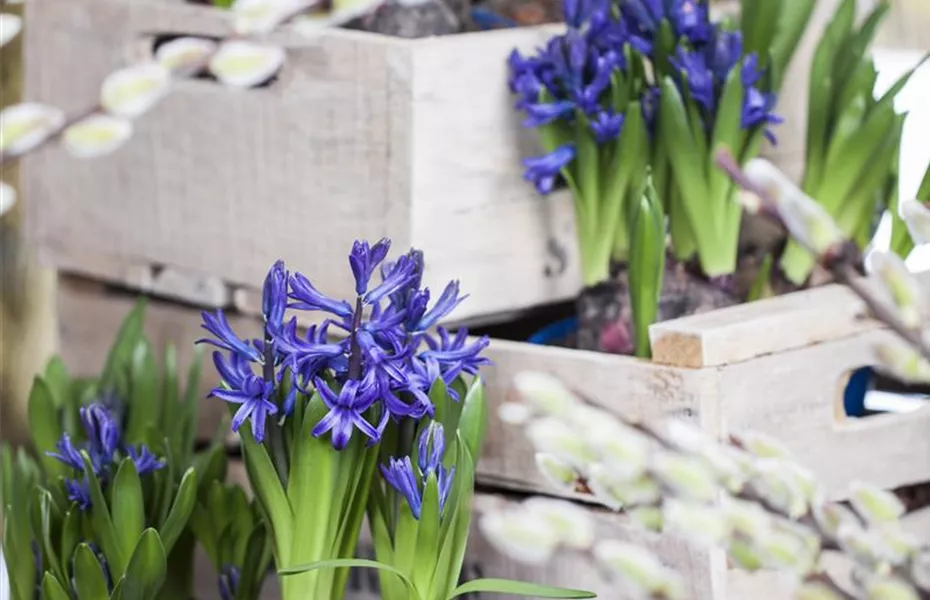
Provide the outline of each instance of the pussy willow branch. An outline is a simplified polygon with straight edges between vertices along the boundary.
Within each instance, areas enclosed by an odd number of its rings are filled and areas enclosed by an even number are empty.
[[[26,152],[11,154],[0,152],[0,166],[4,166],[19,160],[30,153],[34,152],[59,139],[67,128],[88,117],[102,111],[103,108],[99,102],[90,107],[76,112],[72,116],[67,116],[60,126],[50,131],[49,135],[41,142]],[[172,77],[176,79],[185,79],[194,76],[206,68],[219,49],[221,42],[240,39],[248,39],[249,36],[237,35],[230,35],[218,41],[216,49],[205,55],[203,59],[195,63],[171,71]],[[282,18],[279,25],[286,24],[316,6],[328,6],[328,0],[309,0],[298,4]],[[193,38],[199,37],[192,34]]]
[[[819,525],[810,509],[806,514],[796,518],[770,503],[767,499],[744,486],[738,493],[730,494],[734,498],[753,503],[774,517],[796,522],[810,529],[813,534],[819,537],[821,551],[842,551],[836,540]],[[649,426],[615,414],[614,416],[624,425],[644,435],[666,450],[680,452],[677,448]],[[822,582],[846,600],[857,600],[857,596],[844,589],[825,571],[808,573],[803,580],[809,582]],[[930,600],[930,591],[920,584],[912,574],[909,568],[913,558],[903,567],[893,568],[893,574],[911,585],[917,592],[920,600]],[[582,479],[576,483],[575,492],[594,495],[587,482]],[[726,444],[734,448],[745,450],[735,438],[731,437]],[[591,400],[582,393],[573,389],[573,393],[587,403],[592,404]],[[852,514],[857,518],[862,526],[867,528],[867,522],[853,509]],[[651,507],[660,507],[665,496]],[[930,548],[922,546],[919,552],[928,552]],[[642,505],[636,507],[645,507],[651,505]]]
[[[838,283],[847,287],[865,303],[874,319],[882,323],[911,345],[922,355],[925,360],[930,361],[930,344],[919,331],[906,326],[898,315],[870,289],[855,268],[858,252],[852,241],[846,240],[838,247],[833,248],[825,254],[817,257],[819,264],[829,271]],[[717,165],[741,188],[758,196],[762,203],[759,213],[783,228],[784,224],[776,209],[777,204],[767,190],[751,181],[735,160],[730,152],[724,149],[718,152],[716,158]],[[803,240],[793,239],[803,245]],[[806,248],[816,255],[810,247]]]

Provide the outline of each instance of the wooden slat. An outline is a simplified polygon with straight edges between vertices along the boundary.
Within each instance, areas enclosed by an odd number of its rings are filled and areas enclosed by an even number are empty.
[[[535,490],[551,490],[536,470],[533,447],[521,429],[501,422],[496,416],[496,407],[509,398],[515,398],[512,383],[517,374],[526,370],[542,371],[559,377],[578,392],[603,408],[632,419],[646,419],[672,415],[699,422],[707,431],[716,432],[721,426],[716,400],[716,373],[712,371],[694,371],[671,368],[627,357],[497,340],[493,340],[486,354],[495,364],[482,370],[491,409],[487,441],[478,470],[481,481],[512,489]]]
[[[881,327],[875,320],[859,318],[866,310],[860,299],[843,286],[831,285],[652,325],[650,331],[654,362],[692,368],[726,365],[827,341],[841,339],[851,335]],[[922,285],[930,286],[930,272],[919,275]],[[875,282],[870,283],[871,290],[879,290]]]
[[[930,407],[906,414],[881,415],[864,418],[845,418],[842,403],[847,374],[854,370],[874,363],[873,348],[875,343],[895,341],[889,332],[875,330],[862,332],[850,337],[764,357],[723,368],[720,395],[728,431],[757,430],[776,436],[791,449],[799,461],[813,470],[833,497],[844,498],[849,483],[855,480],[867,481],[888,489],[930,481],[930,439],[926,434],[930,425]]]

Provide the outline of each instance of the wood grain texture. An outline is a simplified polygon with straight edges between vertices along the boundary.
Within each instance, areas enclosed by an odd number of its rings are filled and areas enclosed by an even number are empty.
[[[889,489],[930,480],[930,440],[926,434],[930,425],[930,406],[909,414],[881,415],[860,419],[844,417],[842,398],[846,376],[851,371],[874,363],[873,347],[876,342],[897,342],[892,333],[882,330],[862,331],[849,337],[776,354],[729,366],[722,370],[721,399],[726,431],[755,430],[775,435],[786,444],[800,462],[814,471],[833,498],[844,498],[849,483],[856,480],[866,481]]]
[[[708,431],[716,432],[720,425],[716,394],[716,371],[679,369],[657,365],[627,357],[497,340],[493,340],[486,354],[495,364],[482,370],[492,415],[489,421],[488,437],[478,471],[482,481],[511,489],[552,491],[535,467],[535,452],[521,428],[502,423],[496,416],[496,407],[508,399],[514,399],[513,379],[522,371],[533,370],[549,373],[560,378],[582,395],[603,408],[631,419],[647,419],[673,415],[697,422]]]
[[[507,88],[506,58],[513,47],[529,50],[543,42],[552,30],[532,28],[421,40],[402,40],[362,32],[331,30],[310,39],[286,32],[272,37],[287,49],[287,62],[278,80],[264,88],[237,92],[200,79],[176,82],[172,93],[136,124],[136,136],[114,154],[98,161],[73,159],[57,146],[43,150],[24,164],[24,181],[33,202],[29,212],[29,231],[47,261],[78,272],[105,261],[118,265],[170,267],[184,273],[215,277],[231,286],[258,289],[269,266],[280,257],[333,295],[348,295],[353,285],[345,260],[353,240],[392,237],[397,253],[415,245],[428,253],[426,283],[435,289],[456,278],[473,297],[456,318],[497,313],[569,298],[580,289],[570,199],[565,192],[543,200],[523,178],[520,158],[538,151],[533,132],[522,129]],[[162,33],[225,34],[229,29],[223,12],[208,7],[163,0],[89,0],[79,3],[37,3],[30,11],[26,43],[27,60],[43,67],[27,72],[26,98],[76,111],[94,103],[103,77],[130,60],[144,58],[153,36]],[[551,241],[566,256],[556,261],[548,249]]]
[[[750,359],[843,338],[881,327],[879,323],[871,319],[862,319],[866,308],[860,299],[843,286],[829,285],[652,325],[649,330],[654,362],[692,368],[726,365],[745,361]],[[922,285],[930,287],[930,273],[922,273],[917,276]],[[870,289],[879,294],[880,287],[876,281],[868,281]]]

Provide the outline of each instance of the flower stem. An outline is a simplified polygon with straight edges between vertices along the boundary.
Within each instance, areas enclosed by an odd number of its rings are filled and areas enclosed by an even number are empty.
[[[348,377],[351,381],[360,379],[362,372],[362,360],[361,353],[357,338],[357,333],[361,323],[363,308],[363,298],[360,296],[357,298],[350,335],[350,351],[348,371]]]

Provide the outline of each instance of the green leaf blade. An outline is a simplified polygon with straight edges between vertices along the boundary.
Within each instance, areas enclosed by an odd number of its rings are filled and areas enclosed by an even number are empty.
[[[134,463],[129,457],[121,462],[113,482],[113,499],[111,512],[113,524],[117,535],[121,551],[124,556],[130,556],[133,552],[145,526],[145,509],[141,482]]]
[[[159,532],[166,553],[170,553],[176,542],[183,532],[193,511],[197,497],[197,476],[194,468],[189,468],[184,474],[167,517]],[[170,481],[168,485],[173,485]]]
[[[165,551],[158,534],[154,529],[150,528],[143,532],[130,559],[123,582],[122,595],[122,600],[156,600],[167,575],[167,559]]]
[[[595,598],[596,594],[592,592],[503,579],[478,579],[467,582],[456,588],[450,598],[473,593],[490,593],[560,599],[580,599]]]
[[[97,557],[89,545],[82,543],[77,548],[74,555],[74,577],[78,600],[109,600],[109,594],[102,567]]]

